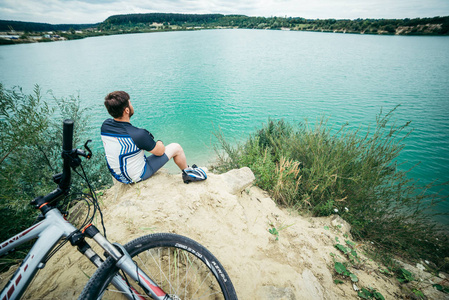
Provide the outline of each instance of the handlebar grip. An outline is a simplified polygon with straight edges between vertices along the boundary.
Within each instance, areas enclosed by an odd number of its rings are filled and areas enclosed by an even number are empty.
[[[73,146],[73,137],[74,121],[70,119],[67,119],[63,121],[63,150],[66,151],[71,151]]]

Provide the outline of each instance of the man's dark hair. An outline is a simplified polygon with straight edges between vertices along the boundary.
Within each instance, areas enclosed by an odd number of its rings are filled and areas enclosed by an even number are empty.
[[[114,118],[120,118],[123,114],[124,111],[126,107],[129,107],[129,101],[130,97],[129,94],[123,91],[115,91],[110,93],[105,97],[105,99],[104,104],[109,114]]]

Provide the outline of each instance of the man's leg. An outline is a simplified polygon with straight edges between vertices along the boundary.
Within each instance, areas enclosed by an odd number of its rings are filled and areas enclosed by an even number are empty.
[[[165,153],[168,157],[169,159],[173,158],[174,161],[178,167],[182,170],[186,169],[188,166],[187,167],[186,157],[184,151],[180,145],[176,143],[172,143],[166,146],[165,147]]]

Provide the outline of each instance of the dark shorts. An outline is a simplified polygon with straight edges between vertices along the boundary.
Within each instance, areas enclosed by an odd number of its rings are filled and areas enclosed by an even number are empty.
[[[164,154],[161,156],[151,155],[146,158],[146,168],[145,172],[142,177],[142,180],[145,180],[149,178],[163,166],[169,161],[168,155]]]

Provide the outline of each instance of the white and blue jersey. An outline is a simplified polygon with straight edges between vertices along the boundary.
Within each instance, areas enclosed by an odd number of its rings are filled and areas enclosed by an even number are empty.
[[[102,125],[101,130],[101,135],[108,167],[112,175],[119,181],[123,183],[131,183],[141,181],[147,167],[146,157],[143,150],[149,151],[153,150],[156,144],[152,135],[147,130],[135,127],[127,122],[121,122],[110,119],[106,119]]]

